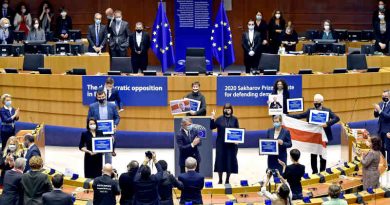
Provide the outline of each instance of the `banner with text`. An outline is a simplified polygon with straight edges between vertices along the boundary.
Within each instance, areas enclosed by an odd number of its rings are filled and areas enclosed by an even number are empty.
[[[217,78],[217,105],[223,106],[226,103],[230,103],[234,106],[266,106],[267,104],[268,97],[272,92],[274,83],[279,79],[284,79],[288,85],[288,89],[290,93],[290,98],[298,98],[302,96],[302,78],[298,75],[293,76],[257,76],[239,77],[221,76]]]
[[[211,26],[212,0],[175,0],[175,47],[176,63],[176,67],[175,71],[180,72],[184,72],[185,70],[186,48],[191,47],[196,47],[205,48],[206,64],[207,70],[212,70],[212,66],[211,35]]]
[[[167,94],[167,77],[134,77],[116,76],[112,76],[115,82],[114,87],[119,91],[119,95],[124,106],[167,106],[168,101]],[[103,88],[106,80],[108,76],[82,76],[82,89],[83,105],[88,105],[95,102],[95,98],[96,92],[99,88]]]

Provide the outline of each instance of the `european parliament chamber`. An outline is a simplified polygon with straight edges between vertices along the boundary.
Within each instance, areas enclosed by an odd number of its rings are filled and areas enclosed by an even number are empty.
[[[222,204],[297,205],[390,204],[390,198],[390,47],[390,8],[385,1],[352,0],[319,2],[306,0],[265,1],[247,0],[178,0],[116,1],[98,0],[70,1],[46,0],[40,1],[2,0],[0,15],[0,74],[1,110],[0,205],[60,205],[81,204],[105,205]]]

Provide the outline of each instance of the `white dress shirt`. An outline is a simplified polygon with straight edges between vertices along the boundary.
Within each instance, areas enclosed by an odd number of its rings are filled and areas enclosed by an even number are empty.
[[[140,47],[140,46],[142,39],[142,32],[140,33],[136,32],[136,42],[138,47]]]

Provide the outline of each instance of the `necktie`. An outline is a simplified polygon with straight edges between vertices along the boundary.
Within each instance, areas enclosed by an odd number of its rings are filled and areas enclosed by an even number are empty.
[[[95,41],[97,42],[95,42],[96,46],[99,46],[99,27],[100,26],[96,25],[96,37]]]

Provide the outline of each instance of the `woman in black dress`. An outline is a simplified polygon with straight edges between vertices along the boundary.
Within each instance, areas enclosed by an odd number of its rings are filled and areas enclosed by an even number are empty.
[[[277,11],[274,11],[271,19],[268,25],[269,33],[270,49],[270,53],[276,54],[278,51],[281,44],[281,35],[283,30],[285,29],[286,23],[280,10],[275,10]]]
[[[226,177],[225,184],[229,184],[230,173],[238,173],[238,169],[237,154],[238,148],[237,144],[233,143],[225,143],[225,128],[239,128],[239,123],[237,118],[233,114],[233,108],[230,103],[226,103],[223,108],[223,115],[215,119],[215,111],[212,111],[210,128],[213,129],[217,128],[216,153],[214,172],[218,172],[219,178],[219,184],[222,184],[222,178],[223,172],[226,172]]]
[[[287,109],[287,99],[291,98],[290,97],[290,94],[288,90],[288,86],[284,79],[279,79],[274,83],[273,88],[272,95],[283,95],[283,112],[284,114],[288,114]]]
[[[92,150],[92,138],[96,137],[100,137],[104,135],[103,134],[99,129],[98,131],[97,122],[94,118],[90,118],[88,121],[87,126],[87,131],[83,132],[81,136],[79,147],[79,149],[83,152],[85,152],[84,161],[84,174],[85,178],[95,178],[102,175],[102,156],[104,156],[100,153],[93,153]]]
[[[261,39],[262,40],[261,45],[261,51],[260,55],[261,57],[261,53],[265,53],[266,51],[267,46],[268,42],[267,40],[268,38],[268,27],[267,23],[264,19],[262,13],[263,12],[258,11],[256,15],[256,18],[254,30],[260,33]]]

